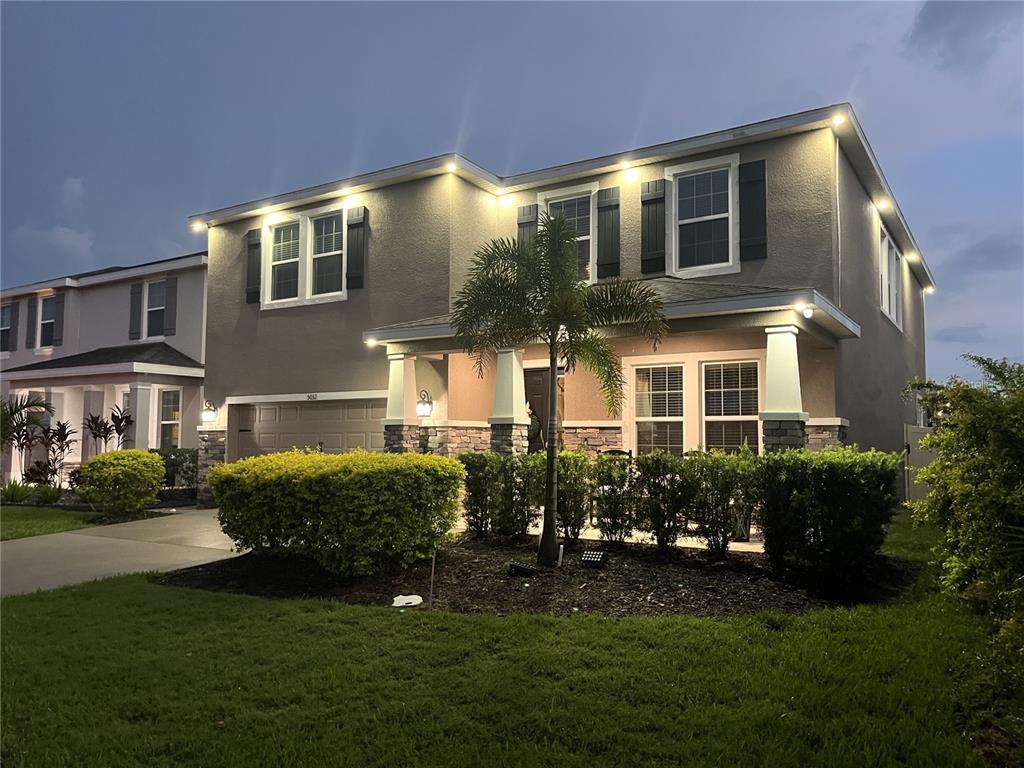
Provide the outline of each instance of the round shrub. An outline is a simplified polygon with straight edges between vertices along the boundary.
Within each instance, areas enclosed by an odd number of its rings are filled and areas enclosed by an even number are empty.
[[[344,454],[307,453],[297,450],[251,458],[211,468],[209,476],[223,530],[240,548],[299,554],[310,557],[332,572],[350,576],[373,574],[393,564],[406,565],[427,557],[447,539],[456,520],[465,471],[456,459],[427,455],[356,452]]]
[[[109,452],[92,457],[80,468],[77,492],[84,501],[108,514],[119,517],[136,516],[157,500],[157,494],[164,477],[164,463],[159,455],[140,449],[132,449]]]

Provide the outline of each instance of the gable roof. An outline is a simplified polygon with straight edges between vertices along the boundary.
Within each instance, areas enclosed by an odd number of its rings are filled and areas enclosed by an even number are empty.
[[[101,366],[131,363],[188,368],[203,368],[202,364],[164,342],[152,342],[99,348],[90,351],[29,364],[4,370],[5,375],[16,372],[56,370],[89,366]]]

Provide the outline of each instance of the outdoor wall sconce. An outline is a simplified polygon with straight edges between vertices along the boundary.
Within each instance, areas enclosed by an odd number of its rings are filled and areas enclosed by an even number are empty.
[[[215,406],[212,400],[207,399],[201,412],[201,421],[204,423],[211,423],[217,420],[218,410]]]
[[[428,417],[432,414],[433,408],[433,403],[428,391],[424,389],[420,391],[419,395],[420,399],[416,404],[416,414],[420,417]]]

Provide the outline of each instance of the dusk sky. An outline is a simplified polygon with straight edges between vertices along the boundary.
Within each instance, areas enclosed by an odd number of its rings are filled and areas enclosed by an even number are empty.
[[[648,145],[847,100],[854,108],[939,285],[927,302],[929,375],[970,371],[958,357],[966,352],[1024,360],[1024,58],[1021,5],[1009,3],[505,4],[29,4],[4,2],[2,10],[2,283],[8,286],[114,264],[126,265],[205,249],[205,237],[189,232],[186,215],[455,150],[501,175]]]

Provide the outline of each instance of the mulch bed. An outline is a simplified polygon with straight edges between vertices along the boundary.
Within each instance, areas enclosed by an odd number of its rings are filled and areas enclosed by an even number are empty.
[[[603,570],[583,568],[579,556],[589,544],[567,549],[562,568],[545,569],[528,576],[510,576],[507,569],[512,560],[535,563],[534,544],[471,540],[467,538],[438,550],[433,603],[435,609],[466,613],[504,614],[522,612],[570,615],[579,612],[617,616],[646,615],[734,616],[766,611],[797,613],[837,604],[804,588],[798,581],[781,579],[769,570],[764,554],[733,553],[716,562],[697,550],[674,549],[667,557],[659,557],[651,547],[633,545],[623,549],[611,549],[609,562]],[[431,564],[429,560],[407,569],[363,578],[339,578],[306,558],[249,553],[235,558],[152,577],[161,584],[273,597],[308,597],[332,599],[359,605],[390,606],[396,594],[417,594],[428,600]]]

